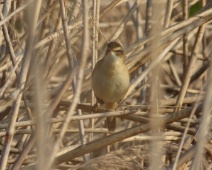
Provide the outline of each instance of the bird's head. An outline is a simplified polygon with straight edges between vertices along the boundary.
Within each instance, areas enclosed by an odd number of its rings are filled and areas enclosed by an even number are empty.
[[[117,56],[121,58],[125,57],[124,56],[124,51],[121,45],[117,42],[113,41],[113,42],[108,43],[107,48],[106,55],[112,52]]]

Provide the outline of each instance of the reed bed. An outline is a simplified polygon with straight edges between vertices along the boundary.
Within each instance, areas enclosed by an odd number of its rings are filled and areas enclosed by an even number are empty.
[[[112,169],[116,170],[153,169],[193,170],[212,169],[212,143],[211,122],[212,100],[212,69],[210,63],[212,59],[212,2],[204,0],[171,0],[165,1],[123,0],[93,1],[65,0],[5,0],[0,2],[0,6],[2,10],[0,24],[1,28],[0,39],[0,170],[20,170],[76,169],[80,170],[89,169]],[[96,62],[104,56],[106,44],[111,41],[117,41],[121,43],[125,52],[125,61],[129,69],[131,84],[127,94],[114,111],[105,110],[103,105],[94,108],[96,100],[91,87],[91,74]],[[105,126],[105,119],[110,116],[117,116],[117,130],[110,134]]]

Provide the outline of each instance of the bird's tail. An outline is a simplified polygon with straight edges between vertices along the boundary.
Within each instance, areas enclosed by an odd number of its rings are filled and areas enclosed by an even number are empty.
[[[108,131],[115,131],[116,127],[116,117],[108,117],[107,120],[106,124],[108,129]],[[115,110],[116,106],[116,103],[107,103],[106,105],[105,103],[105,108],[109,110]]]

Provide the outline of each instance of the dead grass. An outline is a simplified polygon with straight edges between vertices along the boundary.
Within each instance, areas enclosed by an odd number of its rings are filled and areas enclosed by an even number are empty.
[[[5,0],[0,4],[2,11],[0,24],[2,32],[0,32],[0,148],[1,152],[0,163],[0,169],[21,170],[40,169],[76,169],[80,170],[89,169],[124,169],[128,170],[139,169],[212,169],[211,110],[212,104],[212,71],[211,66],[212,48],[212,3],[208,1],[189,0],[149,1],[139,0],[131,1],[115,0],[105,1],[95,0],[91,1],[45,0],[28,1],[22,0],[15,1]],[[97,60],[103,56],[105,51],[105,44],[112,40],[117,40],[123,44],[126,56],[125,60],[129,68],[131,83],[127,96],[120,103],[118,109],[113,112],[108,112],[103,108],[94,108],[95,98],[92,92],[90,79],[92,70]],[[116,131],[112,134],[108,133],[104,123],[107,116],[115,116],[119,117]]]

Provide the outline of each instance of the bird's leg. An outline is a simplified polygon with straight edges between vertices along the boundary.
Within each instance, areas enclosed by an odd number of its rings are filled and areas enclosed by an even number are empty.
[[[92,109],[94,112],[98,112],[97,111],[99,105],[104,103],[102,100],[96,97],[97,101],[92,107]]]
[[[99,102],[96,102],[92,107],[93,112],[96,112],[98,107]]]

